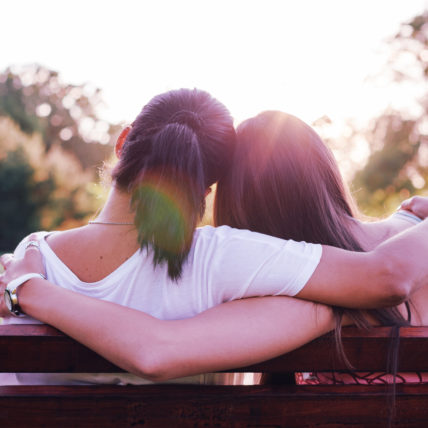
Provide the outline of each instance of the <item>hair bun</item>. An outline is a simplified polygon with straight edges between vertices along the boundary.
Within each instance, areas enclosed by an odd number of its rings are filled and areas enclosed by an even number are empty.
[[[180,110],[172,115],[168,120],[168,124],[176,123],[189,126],[191,128],[196,132],[203,126],[203,122],[199,115],[191,111],[187,110]]]

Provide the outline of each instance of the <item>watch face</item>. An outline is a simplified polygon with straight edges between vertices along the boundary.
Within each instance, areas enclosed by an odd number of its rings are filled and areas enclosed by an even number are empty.
[[[6,306],[10,312],[11,311],[12,311],[13,304],[12,303],[11,296],[9,290],[6,289],[4,293],[4,298]]]

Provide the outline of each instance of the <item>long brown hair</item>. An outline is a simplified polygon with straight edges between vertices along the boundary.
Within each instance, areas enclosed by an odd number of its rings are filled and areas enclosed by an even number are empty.
[[[214,220],[216,225],[228,225],[236,228],[247,229],[281,238],[329,245],[353,251],[364,251],[353,232],[354,211],[351,197],[339,171],[337,164],[332,153],[314,130],[296,117],[277,111],[267,111],[242,123],[237,130],[237,139],[233,166],[225,176],[218,182],[214,210]],[[340,357],[351,366],[344,353],[341,340],[341,322],[345,313],[360,328],[370,328],[369,315],[383,325],[407,325],[408,323],[396,308],[385,308],[366,311],[333,307],[336,322],[335,335],[336,348]]]

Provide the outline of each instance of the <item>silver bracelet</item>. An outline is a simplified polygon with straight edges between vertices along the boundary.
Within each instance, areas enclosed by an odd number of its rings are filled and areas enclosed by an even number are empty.
[[[411,222],[414,224],[418,224],[424,220],[413,214],[408,211],[404,210],[399,210],[393,214],[394,217],[398,217],[404,220],[406,220]]]

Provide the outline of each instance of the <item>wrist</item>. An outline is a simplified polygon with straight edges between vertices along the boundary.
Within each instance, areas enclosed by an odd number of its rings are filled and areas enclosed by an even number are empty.
[[[39,319],[37,313],[43,302],[43,296],[46,296],[47,292],[45,291],[47,280],[40,277],[35,277],[27,281],[20,286],[17,291],[17,295],[20,307],[23,313],[35,318]]]
[[[20,287],[27,282],[32,279],[38,278],[39,279],[45,279],[45,276],[39,273],[28,273],[19,276],[8,283],[4,292],[4,297],[5,303],[8,309],[12,315],[19,316],[23,314],[23,313],[18,297],[18,292]]]
[[[393,214],[394,217],[399,218],[405,220],[414,224],[418,224],[424,220],[411,212],[406,210],[400,209]]]

